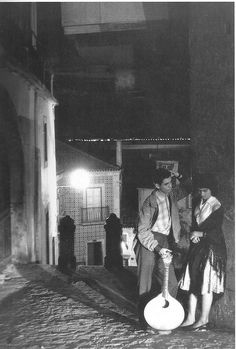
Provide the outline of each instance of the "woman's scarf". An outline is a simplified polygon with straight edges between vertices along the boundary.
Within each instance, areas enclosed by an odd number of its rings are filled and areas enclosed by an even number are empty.
[[[198,225],[202,223],[204,221],[209,217],[211,213],[218,209],[221,205],[219,201],[213,196],[210,197],[210,198],[205,201],[201,200],[200,204],[196,207],[194,214],[195,214],[196,221]]]

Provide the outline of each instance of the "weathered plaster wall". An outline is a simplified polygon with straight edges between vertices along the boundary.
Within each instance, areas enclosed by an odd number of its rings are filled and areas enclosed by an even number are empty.
[[[49,217],[49,263],[54,264],[58,258],[57,224],[56,187],[56,170],[55,147],[54,112],[54,102],[47,98],[41,93],[38,90],[35,97],[35,105],[36,121],[37,125],[36,129],[37,131],[36,136],[37,162],[38,170],[40,174],[37,184],[39,194],[38,197],[38,206],[39,216],[43,221],[38,222],[39,228],[42,223],[45,231],[46,222],[45,217],[46,211],[48,211]],[[39,242],[37,245],[37,257],[45,263],[46,261],[45,250],[44,252],[46,241],[46,234],[38,234]],[[47,123],[47,161],[45,161],[44,152],[44,123]],[[53,238],[56,247],[53,252]],[[53,257],[54,252],[55,256]]]
[[[47,208],[49,215],[49,262],[52,263],[52,237],[57,235],[57,229],[56,220],[57,216],[56,201],[56,175],[55,152],[54,115],[54,108],[55,100],[50,98],[43,88],[40,88],[33,78],[16,69],[13,71],[7,68],[0,70],[1,78],[1,83],[6,90],[8,94],[14,110],[15,121],[15,126],[19,135],[20,146],[23,154],[22,161],[22,168],[18,171],[11,171],[11,177],[17,176],[11,180],[11,187],[14,187],[14,183],[21,175],[23,179],[20,187],[22,192],[18,201],[14,200],[15,192],[11,192],[11,201],[10,205],[12,214],[12,254],[16,261],[39,261],[43,263],[47,262],[46,257],[46,225],[45,216]],[[48,160],[46,165],[43,158],[44,150],[44,146],[43,123],[45,119],[48,126]],[[11,142],[7,145],[9,154],[14,140],[10,133]],[[17,159],[9,159],[10,167],[17,162]],[[9,114],[4,116],[11,119],[13,116]],[[9,132],[6,128],[5,133]],[[21,204],[21,210],[18,208]]]
[[[225,208],[226,216],[224,226],[224,233],[228,251],[227,282],[225,295],[213,307],[211,317],[215,323],[230,327],[234,326],[234,241],[234,125],[234,58],[233,54],[234,32],[233,16],[234,12],[234,3],[189,3],[189,37],[190,59],[191,134],[193,154],[193,171],[212,172],[216,175],[219,191],[218,196]]]

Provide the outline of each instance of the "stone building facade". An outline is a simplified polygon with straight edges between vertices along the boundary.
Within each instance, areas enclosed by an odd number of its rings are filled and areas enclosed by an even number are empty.
[[[0,260],[7,258],[17,262],[37,262],[54,264],[56,252],[55,247],[55,239],[57,235],[56,186],[55,137],[54,123],[56,100],[48,90],[43,83],[43,58],[38,45],[37,27],[37,20],[38,16],[36,3],[0,3],[0,137],[0,246]]]
[[[16,262],[38,262],[54,264],[53,257],[55,253],[53,245],[53,240],[57,233],[56,222],[56,174],[54,120],[54,110],[56,101],[39,81],[33,76],[15,66],[9,64],[0,68],[1,84],[1,97],[0,101],[1,119],[1,147],[6,150],[1,152],[1,163],[5,165],[1,169],[1,176],[2,180],[0,186],[1,195],[4,199],[1,205],[2,220],[1,225],[1,241],[9,246],[2,248],[0,258],[11,256]]]
[[[120,217],[121,178],[121,171],[119,167],[105,162],[89,154],[62,142],[57,141],[57,150],[56,154],[57,164],[57,187],[58,209],[58,216],[68,215],[73,219],[76,226],[74,240],[74,254],[76,258],[77,264],[96,265],[103,265],[106,252],[106,233],[104,227],[105,222],[109,215],[113,213]],[[89,179],[89,183],[76,187],[71,182],[71,174],[78,170],[86,171],[85,173]],[[77,178],[78,185],[81,179],[79,174]]]
[[[211,316],[213,321],[224,326],[234,327],[235,284],[234,279],[235,253],[234,249],[235,245],[234,204],[234,3],[189,3],[189,42],[190,64],[191,133],[193,158],[192,163],[194,172],[212,172],[216,177],[218,184],[218,196],[225,209],[225,217],[223,229],[226,241],[228,257],[226,291],[224,297],[214,305]]]

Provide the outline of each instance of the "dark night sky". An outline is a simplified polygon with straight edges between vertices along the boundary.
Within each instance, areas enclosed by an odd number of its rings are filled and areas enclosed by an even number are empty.
[[[169,20],[159,23],[148,23],[146,30],[97,34],[81,35],[72,38],[63,34],[60,18],[60,3],[41,3],[40,8],[40,36],[51,64],[54,75],[54,94],[59,103],[56,109],[56,137],[62,140],[70,138],[119,138],[136,137],[140,138],[149,137],[189,137],[189,71],[187,9],[184,5],[173,3],[169,5]],[[118,90],[114,72],[120,68],[119,63],[114,65],[105,57],[101,48],[99,55],[92,48],[99,46],[109,46],[112,50],[121,44],[132,49],[132,59],[126,62],[122,60],[122,69],[131,72],[134,79],[132,86]],[[106,72],[110,73],[110,79],[95,78],[93,74],[95,68],[105,68]],[[93,71],[89,76],[84,73],[89,70]],[[90,56],[83,53],[89,48]],[[81,49],[76,51],[76,45]]]

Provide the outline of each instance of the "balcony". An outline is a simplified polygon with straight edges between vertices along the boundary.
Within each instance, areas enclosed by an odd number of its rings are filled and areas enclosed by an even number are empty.
[[[109,207],[107,206],[103,207],[98,207],[82,208],[81,211],[81,223],[83,224],[96,223],[100,222],[104,222],[105,220],[109,215]]]

